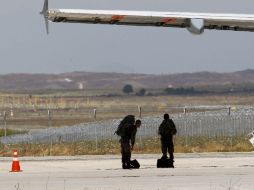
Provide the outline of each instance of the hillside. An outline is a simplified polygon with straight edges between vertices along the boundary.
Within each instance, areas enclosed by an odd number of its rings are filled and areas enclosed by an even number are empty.
[[[203,72],[160,75],[142,74],[132,74],[110,73],[81,72],[75,72],[59,74],[12,74],[0,75],[0,90],[16,90],[61,89],[83,89],[81,88],[96,89],[117,88],[121,89],[125,84],[130,84],[137,88],[165,88],[169,86],[176,87],[189,87],[213,85],[239,84],[250,83],[254,83],[254,70],[246,70],[237,72],[227,73]]]

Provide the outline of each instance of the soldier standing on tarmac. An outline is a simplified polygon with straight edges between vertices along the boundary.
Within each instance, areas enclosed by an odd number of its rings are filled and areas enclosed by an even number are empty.
[[[137,121],[133,124],[128,126],[125,126],[122,134],[121,137],[120,141],[121,145],[122,163],[122,168],[125,169],[130,169],[131,167],[130,160],[131,162],[131,152],[133,149],[135,142],[135,141],[137,130],[141,125],[141,121],[139,120],[135,120]]]
[[[170,158],[169,159],[173,164],[174,160],[174,156],[173,154],[174,150],[173,137],[177,132],[175,125],[172,119],[169,118],[169,114],[165,113],[167,114],[164,114],[164,119],[160,125],[159,128],[158,133],[161,137],[161,145],[162,155],[163,153],[162,159],[168,159],[167,154],[167,150],[169,153]]]

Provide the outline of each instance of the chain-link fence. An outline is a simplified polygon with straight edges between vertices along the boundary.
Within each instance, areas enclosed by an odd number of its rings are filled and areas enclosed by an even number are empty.
[[[243,107],[229,113],[223,109],[219,110],[199,112],[181,113],[171,115],[176,125],[178,131],[177,135],[184,137],[194,137],[204,136],[210,138],[231,137],[245,135],[254,130],[254,109],[250,107]],[[25,134],[3,137],[0,138],[0,142],[4,144],[34,143],[56,143],[67,142],[90,141],[94,141],[96,145],[98,140],[116,140],[119,138],[114,133],[121,119],[113,119],[105,121],[98,121],[70,126],[55,128],[32,130]],[[159,116],[146,116],[141,118],[142,122],[142,126],[138,131],[137,136],[140,140],[151,137],[158,137],[157,132],[159,124],[162,122],[163,114],[162,112]]]

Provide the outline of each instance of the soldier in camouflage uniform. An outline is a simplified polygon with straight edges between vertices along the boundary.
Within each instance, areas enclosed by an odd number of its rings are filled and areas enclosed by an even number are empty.
[[[174,155],[173,154],[174,150],[173,137],[177,132],[175,125],[172,119],[169,118],[169,114],[165,113],[167,114],[164,114],[164,119],[162,123],[160,124],[159,128],[158,133],[161,137],[161,145],[162,155],[163,153],[162,159],[167,159],[167,152],[169,152],[170,159],[173,163],[174,159]]]
[[[129,126],[124,126],[123,135],[122,133],[120,141],[121,145],[122,163],[122,167],[123,169],[127,169],[131,168],[130,162],[131,158],[131,152],[133,149],[135,142],[135,141],[137,130],[141,125],[141,121],[140,120],[136,120],[135,124],[130,125],[126,124]]]

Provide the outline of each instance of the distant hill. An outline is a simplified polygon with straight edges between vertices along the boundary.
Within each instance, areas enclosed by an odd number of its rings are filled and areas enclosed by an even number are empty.
[[[77,89],[81,88],[98,89],[119,88],[120,89],[126,84],[130,84],[136,88],[162,88],[173,87],[177,88],[182,87],[191,87],[213,85],[239,84],[250,83],[254,83],[254,70],[245,70],[236,72],[228,73],[202,72],[191,73],[171,74],[160,75],[144,74],[133,74],[111,73],[80,72],[75,72],[59,74],[12,74],[0,75],[0,90],[27,90],[60,89]]]

